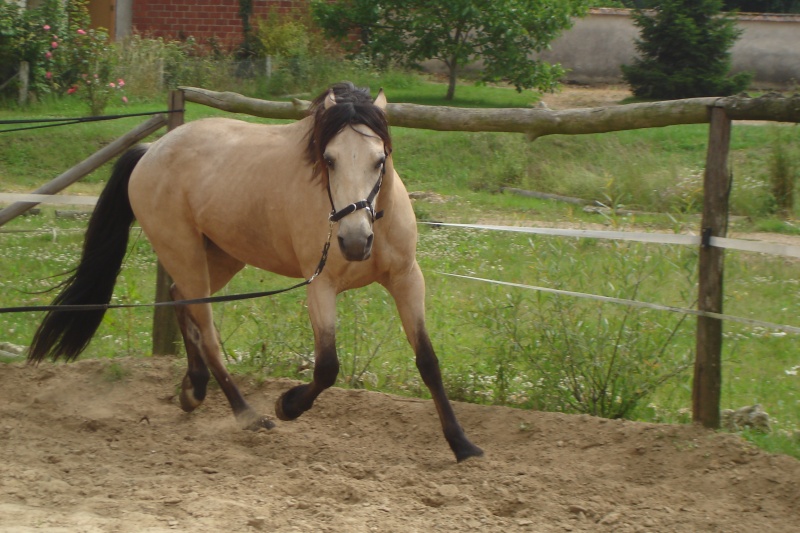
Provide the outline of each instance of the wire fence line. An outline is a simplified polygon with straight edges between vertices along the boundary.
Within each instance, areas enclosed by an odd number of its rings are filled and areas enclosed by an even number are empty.
[[[183,108],[178,110],[164,110],[148,112],[96,116],[70,117],[49,118],[41,119],[18,119],[0,120],[0,125],[11,125],[16,127],[0,129],[0,134],[29,130],[64,126],[84,123],[114,120],[125,118],[148,116],[165,113],[171,113],[184,112]]]
[[[697,235],[625,231],[591,230],[563,228],[447,223],[421,221],[417,224],[433,227],[505,232],[561,237],[588,238],[657,244],[702,246],[702,237]],[[800,334],[800,327],[757,320],[749,318],[710,312],[694,309],[550,288],[438,271],[433,273],[448,277],[542,292],[648,309],[720,319],[741,324],[795,334]],[[800,258],[800,246],[796,246],[759,241],[712,237],[708,240],[710,246],[756,253],[761,253],[786,257]],[[10,193],[0,193],[0,202],[9,201],[36,201],[49,204],[94,205],[98,197],[87,196],[41,195]],[[0,231],[0,233],[23,233],[35,235],[79,232],[84,230],[78,228],[52,228],[48,229],[14,230]]]
[[[702,246],[702,237],[698,235],[685,234],[624,231],[591,230],[563,228],[448,223],[419,221],[418,224],[436,227],[448,227],[491,231],[512,232],[554,236],[629,241],[658,244],[669,244]],[[800,246],[762,241],[717,237],[711,236],[708,244],[713,247],[796,258],[800,258]],[[57,195],[14,193],[0,193],[0,203],[29,202],[58,205],[81,205],[92,206],[96,204],[98,197],[92,196]]]
[[[517,232],[535,234],[567,237],[590,238],[640,242],[658,244],[671,244],[699,246],[703,244],[702,237],[698,235],[670,234],[643,232],[616,231],[537,227],[464,224],[429,222],[420,222],[420,224],[442,227],[451,227],[495,231]],[[707,245],[714,247],[789,257],[800,258],[800,246],[796,246],[759,241],[717,237],[711,236]]]

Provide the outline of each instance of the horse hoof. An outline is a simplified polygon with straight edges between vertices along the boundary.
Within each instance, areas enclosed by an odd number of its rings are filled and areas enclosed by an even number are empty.
[[[246,425],[244,429],[252,431],[257,431],[261,429],[266,429],[268,430],[273,428],[277,425],[271,420],[265,416],[264,417],[260,417],[251,423]]]
[[[195,398],[193,393],[193,389],[183,389],[179,396],[180,407],[184,412],[189,413],[193,411],[202,404],[203,400],[199,400]]]
[[[468,459],[475,457],[481,457],[484,455],[484,451],[480,448],[468,441],[463,447],[458,450],[454,450],[456,457],[457,462],[460,463]]]
[[[275,406],[275,411],[277,418],[283,421],[291,421],[297,419],[304,411],[292,407],[291,399],[294,394],[295,389],[291,389],[281,395],[277,400]]]

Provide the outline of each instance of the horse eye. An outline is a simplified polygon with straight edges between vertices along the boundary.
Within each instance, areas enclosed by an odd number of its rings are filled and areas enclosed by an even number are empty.
[[[385,158],[381,158],[377,163],[375,167],[375,169],[380,169],[385,163]]]
[[[326,165],[329,170],[333,170],[334,168],[334,161],[333,159],[329,157],[325,157],[324,160]]]

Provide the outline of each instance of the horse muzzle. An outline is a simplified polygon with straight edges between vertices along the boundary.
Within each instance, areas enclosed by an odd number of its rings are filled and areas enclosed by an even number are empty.
[[[338,235],[338,239],[339,247],[346,260],[351,261],[363,261],[370,258],[372,249],[374,235],[371,231],[365,235]]]

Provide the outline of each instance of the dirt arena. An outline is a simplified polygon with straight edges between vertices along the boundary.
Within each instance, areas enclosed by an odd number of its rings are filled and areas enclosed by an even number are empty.
[[[279,422],[275,429],[255,433],[238,429],[220,390],[212,388],[205,405],[189,416],[178,408],[175,393],[183,371],[183,361],[172,358],[84,360],[67,365],[3,365],[0,375],[0,531],[139,532],[173,531],[380,532],[480,531],[485,532],[639,531],[666,532],[787,532],[800,530],[800,461],[763,452],[734,436],[687,426],[658,425],[464,404],[456,404],[457,412],[470,437],[486,451],[486,457],[457,464],[443,439],[432,402],[371,392],[333,389],[323,394],[313,409],[295,422]],[[240,384],[253,406],[269,414],[278,395],[294,383],[284,380],[246,381]]]

